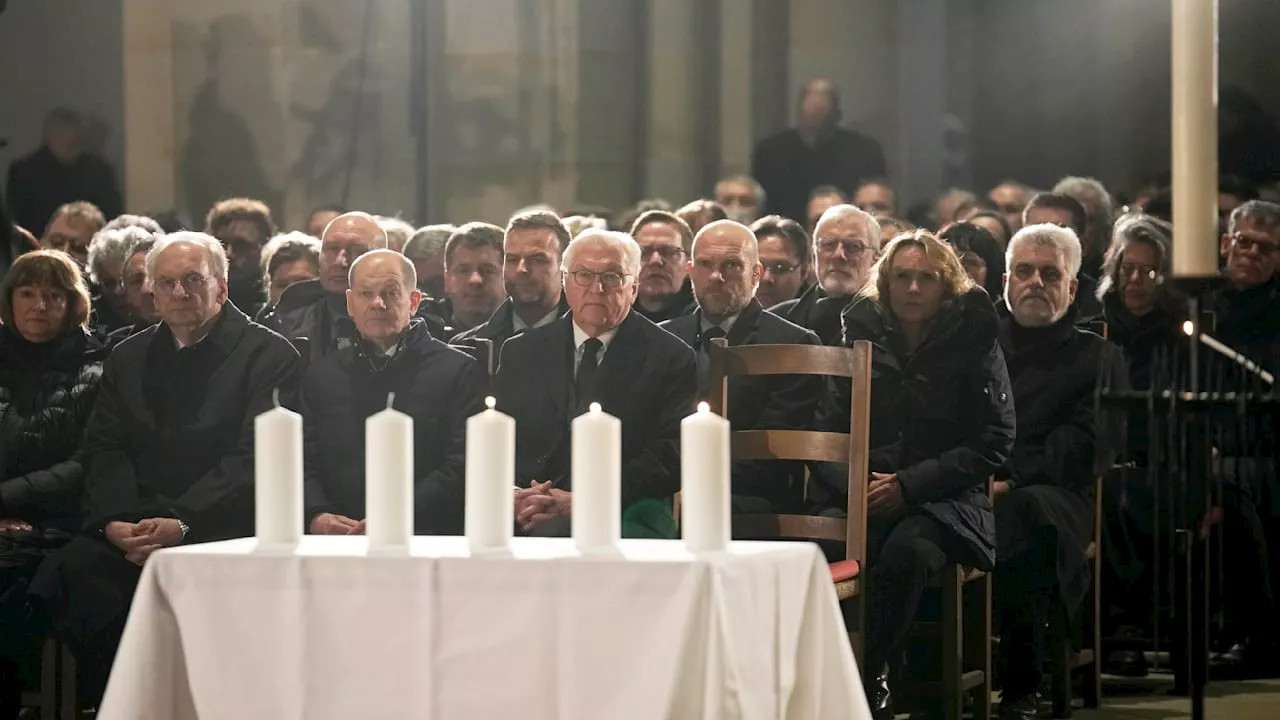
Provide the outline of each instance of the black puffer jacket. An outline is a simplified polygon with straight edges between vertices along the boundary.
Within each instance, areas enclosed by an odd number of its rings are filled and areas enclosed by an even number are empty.
[[[78,328],[48,343],[30,343],[8,327],[0,326],[0,517],[19,518],[39,527],[75,528],[83,470],[80,458],[84,430],[96,397],[107,349],[98,337]]]
[[[995,541],[994,515],[986,491],[987,479],[1007,461],[1013,448],[1015,425],[1014,402],[1003,353],[999,345],[997,317],[987,293],[976,289],[943,305],[923,343],[913,352],[907,352],[892,316],[877,301],[857,296],[843,313],[844,343],[865,340],[873,342],[870,443],[870,471],[897,474],[907,505],[929,515],[951,530],[971,548],[980,568],[994,567]]]

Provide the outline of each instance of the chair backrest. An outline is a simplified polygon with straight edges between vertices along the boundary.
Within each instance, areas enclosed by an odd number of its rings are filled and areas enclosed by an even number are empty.
[[[467,340],[465,344],[454,344],[450,346],[470,355],[476,359],[485,372],[487,380],[486,391],[492,391],[494,371],[493,345],[490,339],[482,338],[473,338]]]
[[[735,516],[734,525],[750,529],[751,536],[814,540],[843,541],[846,547],[846,558],[866,563],[866,503],[869,456],[869,427],[872,344],[866,341],[855,342],[852,348],[803,345],[748,345],[729,347],[725,338],[714,339],[709,349],[709,370],[710,406],[721,416],[728,417],[728,386],[731,377],[779,375],[819,375],[850,379],[850,432],[783,430],[735,430],[731,436],[731,457],[736,460],[793,460],[848,464],[848,501],[846,518],[803,515],[773,515]]]

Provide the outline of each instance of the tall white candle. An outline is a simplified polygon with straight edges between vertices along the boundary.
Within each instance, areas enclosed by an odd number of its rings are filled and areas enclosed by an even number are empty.
[[[1217,89],[1218,49],[1217,0],[1172,0],[1172,106],[1171,121],[1173,224],[1178,230],[1178,242],[1173,244],[1172,270],[1176,277],[1210,277],[1218,274],[1217,180],[1218,176]]]
[[[587,411],[572,422],[572,534],[578,550],[583,553],[604,552],[615,549],[621,534],[621,427],[619,419],[603,412],[599,403],[592,403]]]
[[[392,407],[394,393],[388,399],[388,409],[369,417],[366,423],[366,531],[370,551],[407,549],[413,530],[414,511],[413,506],[413,419]]]
[[[730,422],[711,412],[707,402],[699,403],[697,412],[683,419],[681,430],[682,478],[681,497],[681,528],[684,541],[689,550],[694,553],[724,551],[731,539],[730,503],[731,481],[730,440]]]
[[[513,498],[515,439],[515,420],[495,410],[495,398],[487,397],[486,410],[467,419],[466,452],[465,530],[471,551],[498,550],[508,549],[513,532],[514,520]]]
[[[300,415],[280,406],[278,389],[274,395],[275,407],[255,418],[255,530],[259,548],[296,544],[302,535],[303,513],[303,423]]]

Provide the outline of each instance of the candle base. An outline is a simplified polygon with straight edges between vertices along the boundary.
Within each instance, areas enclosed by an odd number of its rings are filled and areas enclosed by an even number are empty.
[[[381,545],[379,546],[369,546],[366,552],[366,556],[371,557],[407,557],[410,553],[410,545]]]
[[[292,555],[297,552],[300,542],[298,541],[265,541],[258,538],[252,550],[254,554],[262,555],[285,556]]]
[[[619,558],[622,554],[620,548],[615,544],[606,544],[602,545],[575,546],[579,556],[585,558]]]
[[[507,547],[473,547],[468,550],[469,557],[479,559],[510,559],[514,558],[514,553],[508,545]]]

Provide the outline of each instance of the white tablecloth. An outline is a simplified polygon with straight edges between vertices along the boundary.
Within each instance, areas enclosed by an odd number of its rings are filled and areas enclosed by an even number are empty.
[[[734,543],[727,553],[694,558],[677,541],[623,541],[620,557],[579,557],[570,540],[517,538],[508,557],[469,557],[464,538],[415,538],[409,555],[367,557],[363,537],[307,537],[293,554],[258,554],[251,539],[157,551],[144,569],[99,717],[103,720],[270,719],[640,720],[715,718],[861,719],[870,717],[825,562],[815,546],[797,543]]]

